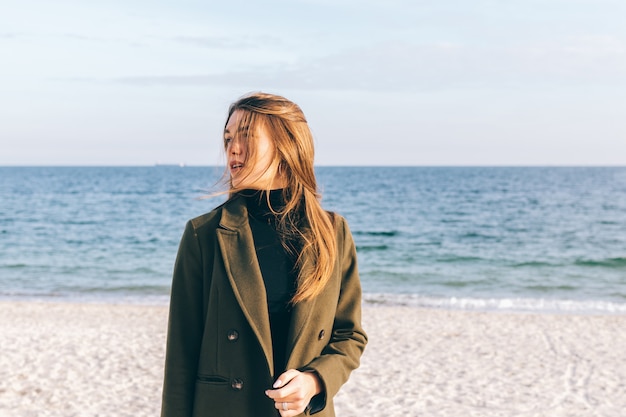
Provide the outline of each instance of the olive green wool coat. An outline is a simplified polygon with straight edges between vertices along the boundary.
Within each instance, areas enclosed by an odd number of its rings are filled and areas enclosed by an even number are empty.
[[[274,402],[263,393],[271,387],[277,375],[273,375],[273,357],[268,308],[264,283],[256,256],[244,198],[234,197],[211,212],[188,222],[181,240],[172,281],[161,417],[277,417]],[[313,370],[320,376],[326,392],[313,398],[310,411],[320,417],[335,416],[332,399],[358,364],[368,339],[361,325],[361,288],[357,268],[355,247],[347,224],[341,216],[335,215],[337,250],[336,263],[330,280],[318,297],[294,305],[288,337],[287,369]]]

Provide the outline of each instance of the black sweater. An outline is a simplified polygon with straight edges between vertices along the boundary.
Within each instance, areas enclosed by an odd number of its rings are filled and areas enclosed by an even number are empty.
[[[266,191],[247,190],[240,193],[246,198],[249,215],[249,221],[254,240],[255,248],[266,291],[268,304],[274,356],[274,376],[278,377],[285,369],[287,359],[286,354],[287,337],[291,318],[291,308],[290,301],[295,292],[297,275],[296,264],[298,243],[292,230],[281,230],[277,217],[271,210],[267,200],[267,195]],[[270,203],[275,212],[285,207],[284,190],[270,190]]]

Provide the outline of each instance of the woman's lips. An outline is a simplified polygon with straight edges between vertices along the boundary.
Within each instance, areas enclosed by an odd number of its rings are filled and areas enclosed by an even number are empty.
[[[233,173],[243,168],[244,164],[242,162],[236,161],[234,161],[230,163],[230,169],[231,173]]]

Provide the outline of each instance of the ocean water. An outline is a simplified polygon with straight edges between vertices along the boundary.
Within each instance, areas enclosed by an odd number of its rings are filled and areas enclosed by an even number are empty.
[[[555,167],[319,167],[317,171],[325,207],[346,216],[355,239],[366,303],[396,303],[443,308],[600,313],[626,313],[626,167],[575,168]],[[220,167],[0,167],[0,299],[28,299],[154,303],[167,303],[172,270],[178,244],[187,219],[209,211],[223,200],[202,198],[222,174]]]

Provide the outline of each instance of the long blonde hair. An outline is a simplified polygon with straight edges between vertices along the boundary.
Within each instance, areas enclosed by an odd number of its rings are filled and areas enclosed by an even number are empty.
[[[278,165],[278,175],[282,176],[286,181],[285,207],[276,213],[282,226],[292,228],[302,242],[302,248],[297,258],[296,265],[298,272],[296,292],[291,300],[292,304],[313,298],[320,293],[329,280],[335,264],[337,244],[335,237],[333,216],[325,211],[320,204],[321,196],[318,190],[314,169],[314,150],[313,137],[303,113],[299,106],[285,98],[277,95],[257,92],[242,97],[230,106],[226,124],[236,110],[241,114],[234,135],[242,135],[247,142],[246,160],[254,160],[255,153],[254,132],[263,127],[275,146],[274,162]],[[291,214],[297,212],[304,213],[299,226],[291,222]],[[230,196],[241,190],[230,182]],[[243,176],[249,175],[248,164],[244,164]]]

